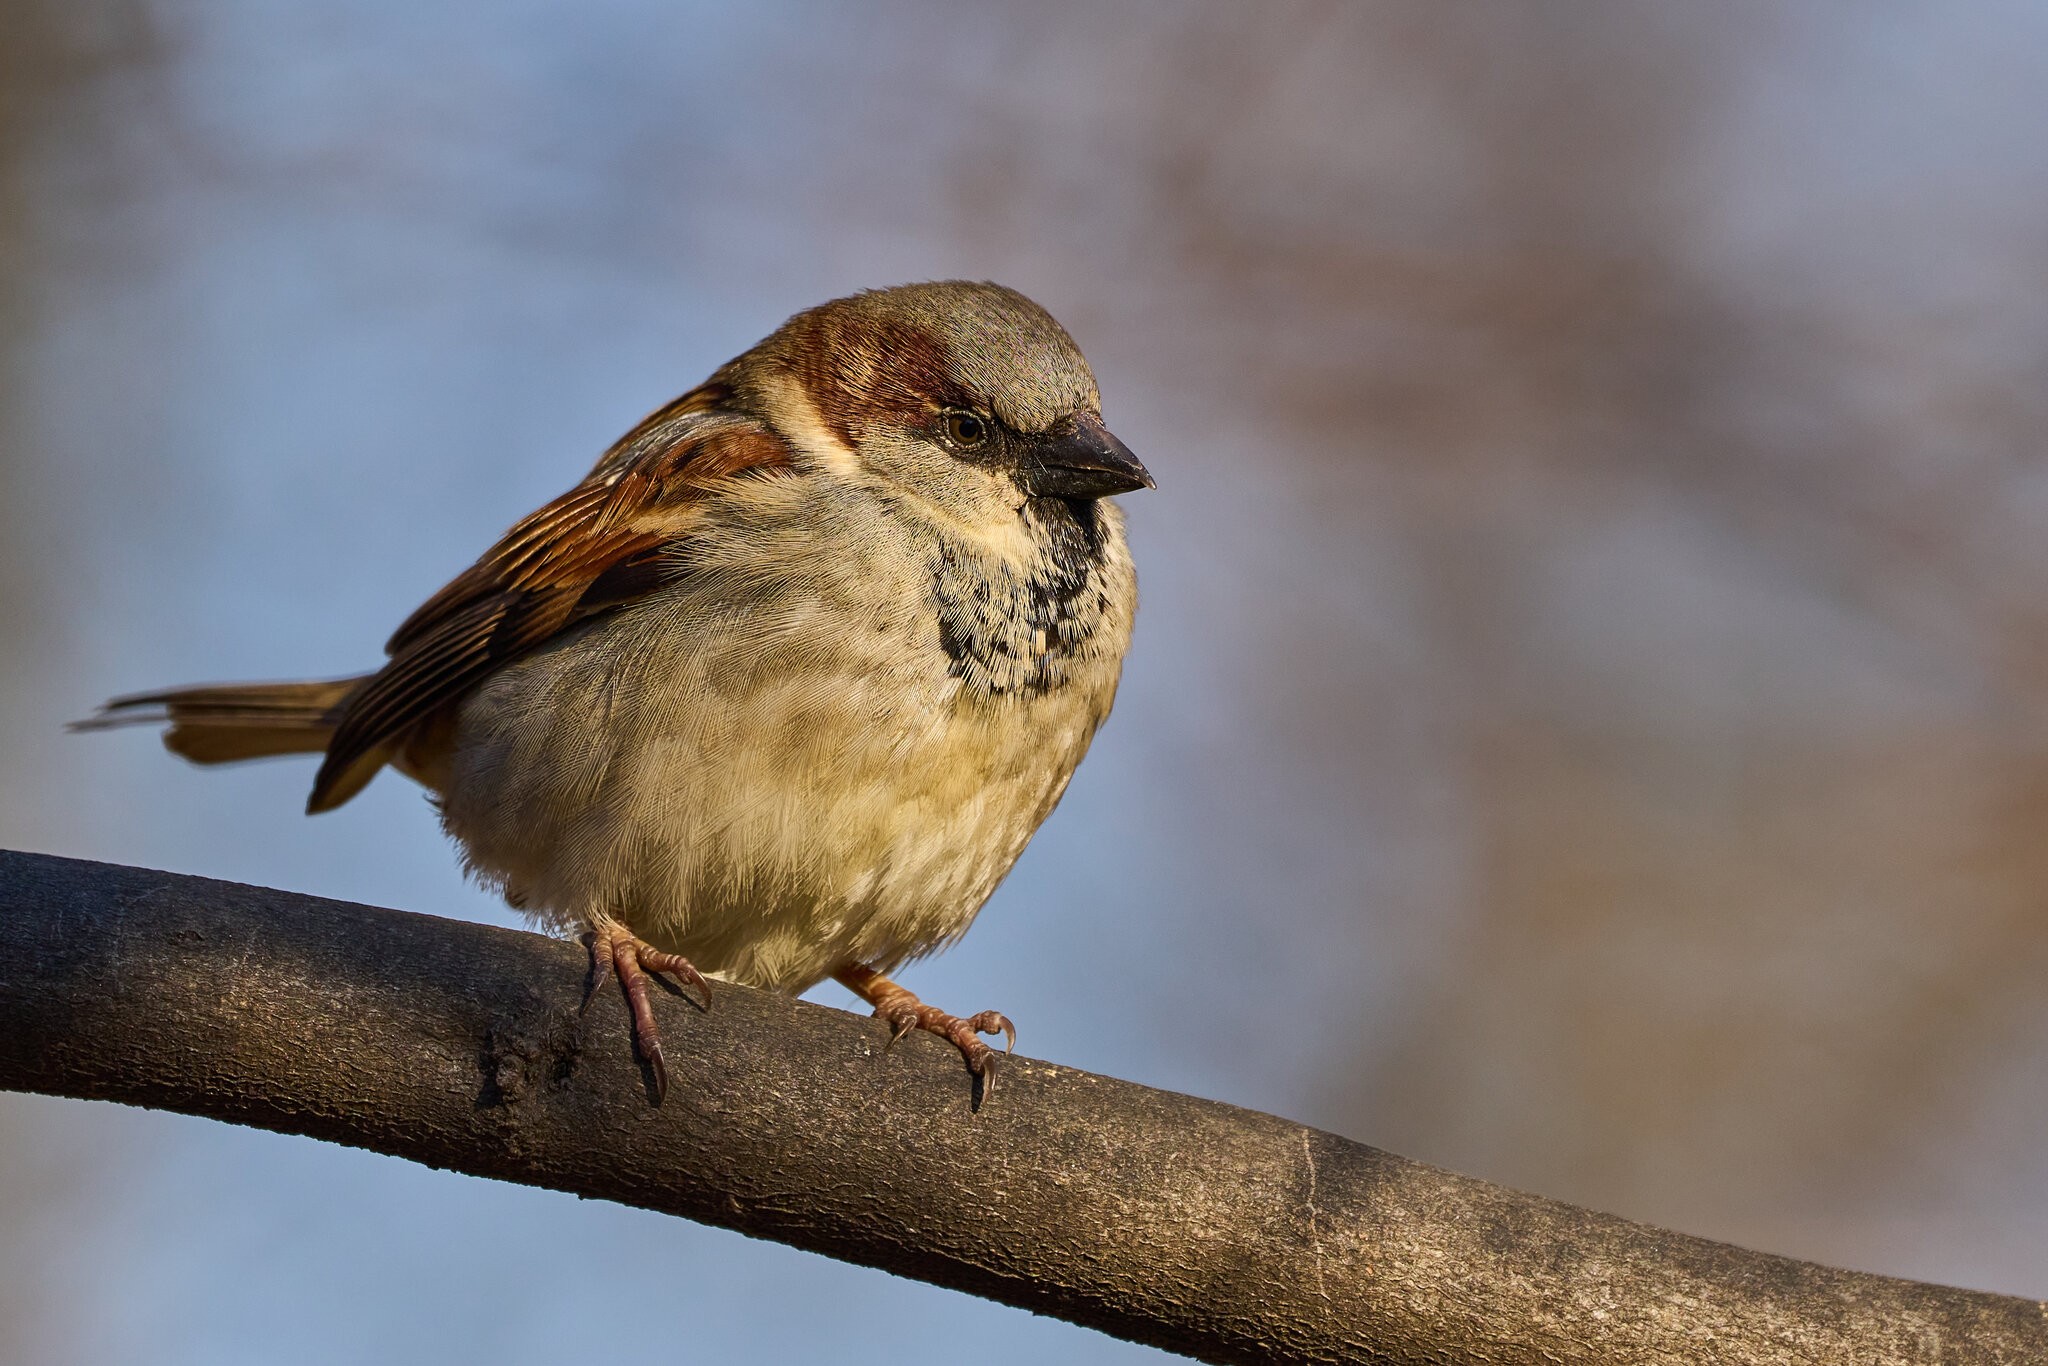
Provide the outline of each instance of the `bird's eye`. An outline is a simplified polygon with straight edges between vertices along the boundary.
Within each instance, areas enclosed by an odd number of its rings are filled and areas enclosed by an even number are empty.
[[[941,428],[947,442],[958,450],[974,450],[986,444],[991,435],[989,422],[979,415],[969,411],[954,409],[942,413]]]

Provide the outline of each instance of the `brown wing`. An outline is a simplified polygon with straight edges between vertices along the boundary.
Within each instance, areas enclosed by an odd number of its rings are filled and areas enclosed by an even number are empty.
[[[401,625],[387,646],[390,661],[348,698],[308,802],[309,813],[337,807],[367,783],[411,732],[467,693],[491,671],[582,621],[654,590],[666,577],[670,548],[688,536],[701,518],[704,498],[722,482],[739,476],[772,474],[790,469],[790,452],[782,440],[756,420],[717,407],[724,391],[706,385],[649,416],[602,458],[582,484],[520,521],[478,562],[431,597]]]

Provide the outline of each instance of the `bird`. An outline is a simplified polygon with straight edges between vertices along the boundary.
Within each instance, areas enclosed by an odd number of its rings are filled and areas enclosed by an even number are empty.
[[[545,930],[582,937],[592,957],[584,1003],[613,979],[626,996],[632,1041],[657,1106],[668,1091],[667,1063],[649,1001],[648,974],[667,974],[711,999],[708,978],[796,995],[831,977],[868,1004],[896,1042],[918,1029],[950,1041],[986,1098],[998,1058],[983,1036],[1017,1037],[1000,1011],[955,1016],[925,1003],[890,975],[959,939],[1051,811],[1112,708],[1136,613],[1137,580],[1116,495],[1157,487],[1148,469],[1104,424],[1096,379],[1073,338],[1041,305],[994,282],[938,281],[863,291],[806,310],[630,429],[573,488],[525,517],[399,625],[377,670],[337,680],[179,687],[113,698],[79,729],[159,723],[169,750],[202,766],[297,753],[321,756],[306,811],[338,808],[388,766],[425,787],[468,872]]]

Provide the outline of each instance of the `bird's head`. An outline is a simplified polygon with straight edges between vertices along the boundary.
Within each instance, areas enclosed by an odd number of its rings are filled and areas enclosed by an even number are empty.
[[[1155,485],[1142,463],[1102,424],[1098,390],[1088,364],[1066,331],[1044,309],[1013,290],[989,283],[943,282],[907,285],[849,296],[800,313],[719,376],[807,460],[855,479],[879,481],[970,525],[1014,517],[1032,499],[1092,500]]]

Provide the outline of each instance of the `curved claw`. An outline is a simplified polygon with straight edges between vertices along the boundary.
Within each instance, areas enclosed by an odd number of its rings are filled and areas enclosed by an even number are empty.
[[[891,1026],[891,1037],[885,1045],[885,1052],[890,1051],[904,1038],[921,1024],[920,1011],[915,1007],[900,1007],[879,1009],[876,1015]]]
[[[585,992],[579,1008],[579,1014],[586,1013],[602,984],[613,975],[615,958],[613,940],[608,936],[594,931],[583,936],[583,941],[591,953],[592,963]]]
[[[658,1038],[639,1041],[639,1047],[651,1069],[653,1086],[653,1103],[658,1107],[665,1099],[668,1087],[668,1079],[663,1051]]]

